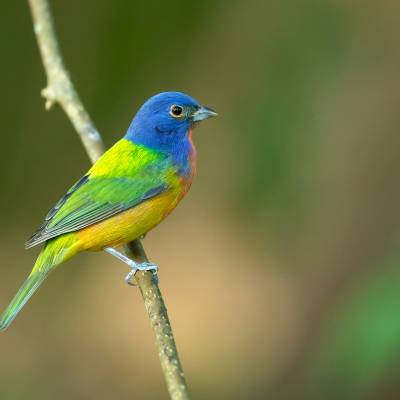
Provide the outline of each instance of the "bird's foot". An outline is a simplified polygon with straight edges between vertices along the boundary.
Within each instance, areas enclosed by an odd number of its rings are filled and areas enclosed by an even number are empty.
[[[155,279],[158,284],[158,277],[157,273],[158,271],[158,267],[156,264],[147,262],[139,263],[134,262],[136,261],[130,260],[129,264],[128,264],[131,269],[131,270],[127,275],[125,278],[125,282],[129,284],[130,285],[134,286],[136,285],[133,279],[135,275],[138,271],[152,271]]]
[[[149,262],[138,263],[133,260],[129,258],[124,254],[117,250],[111,247],[106,247],[102,250],[112,255],[122,261],[129,266],[131,270],[125,278],[125,281],[130,285],[135,285],[133,279],[137,271],[153,271],[153,278],[158,284],[158,274],[157,276],[158,267],[157,265]]]

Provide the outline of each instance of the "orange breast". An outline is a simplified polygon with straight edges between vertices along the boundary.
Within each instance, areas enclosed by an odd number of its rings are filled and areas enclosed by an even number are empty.
[[[193,127],[189,132],[189,141],[191,145],[191,151],[189,155],[190,174],[189,177],[185,178],[181,178],[181,183],[183,188],[182,197],[185,195],[190,188],[196,173],[196,149],[193,143],[193,136],[192,138],[193,131]]]

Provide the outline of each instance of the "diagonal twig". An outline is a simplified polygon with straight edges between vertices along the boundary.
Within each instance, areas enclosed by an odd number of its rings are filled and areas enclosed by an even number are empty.
[[[101,137],[84,107],[72,82],[63,61],[55,32],[50,8],[47,0],[28,0],[32,14],[34,29],[47,78],[47,87],[41,92],[46,101],[46,109],[50,109],[54,103],[58,103],[65,112],[78,133],[85,148],[92,162],[96,161],[102,154],[105,148]],[[134,276],[140,289],[153,331],[154,331],[162,368],[171,399],[176,400],[189,400],[189,395],[181,364],[178,355],[171,327],[163,298],[157,283],[151,272],[139,271]],[[125,246],[128,255],[140,262],[148,260],[140,240],[137,239]]]

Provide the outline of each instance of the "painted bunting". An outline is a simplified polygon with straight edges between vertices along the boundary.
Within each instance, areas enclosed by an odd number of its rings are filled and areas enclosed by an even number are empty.
[[[45,243],[30,274],[0,319],[0,330],[6,329],[36,290],[54,268],[82,251],[106,251],[128,264],[132,268],[127,280],[138,270],[155,270],[157,266],[150,263],[138,264],[114,248],[142,236],[162,221],[176,206],[190,188],[196,169],[196,151],[192,141],[192,129],[197,122],[217,115],[212,109],[202,106],[194,99],[185,94],[177,92],[165,92],[152,97],[143,104],[133,119],[125,136],[110,148],[76,184],[72,186],[47,215],[42,225],[26,243],[26,248]]]

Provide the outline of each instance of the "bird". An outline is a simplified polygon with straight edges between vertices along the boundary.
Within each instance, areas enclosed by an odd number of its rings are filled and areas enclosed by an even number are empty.
[[[196,170],[196,152],[192,137],[193,128],[201,121],[218,115],[212,108],[203,106],[196,100],[188,95],[180,92],[163,92],[151,97],[141,106],[132,120],[124,137],[107,150],[93,165],[86,174],[73,185],[48,213],[40,227],[26,243],[26,249],[41,244],[42,248],[31,272],[0,318],[0,330],[7,329],[19,312],[48,276],[57,266],[83,251],[104,251],[126,263],[131,269],[126,278],[128,284],[134,274],[139,270],[157,271],[157,265],[150,263],[137,263],[118,250],[117,247],[144,236],[170,214],[188,191],[191,186]]]

